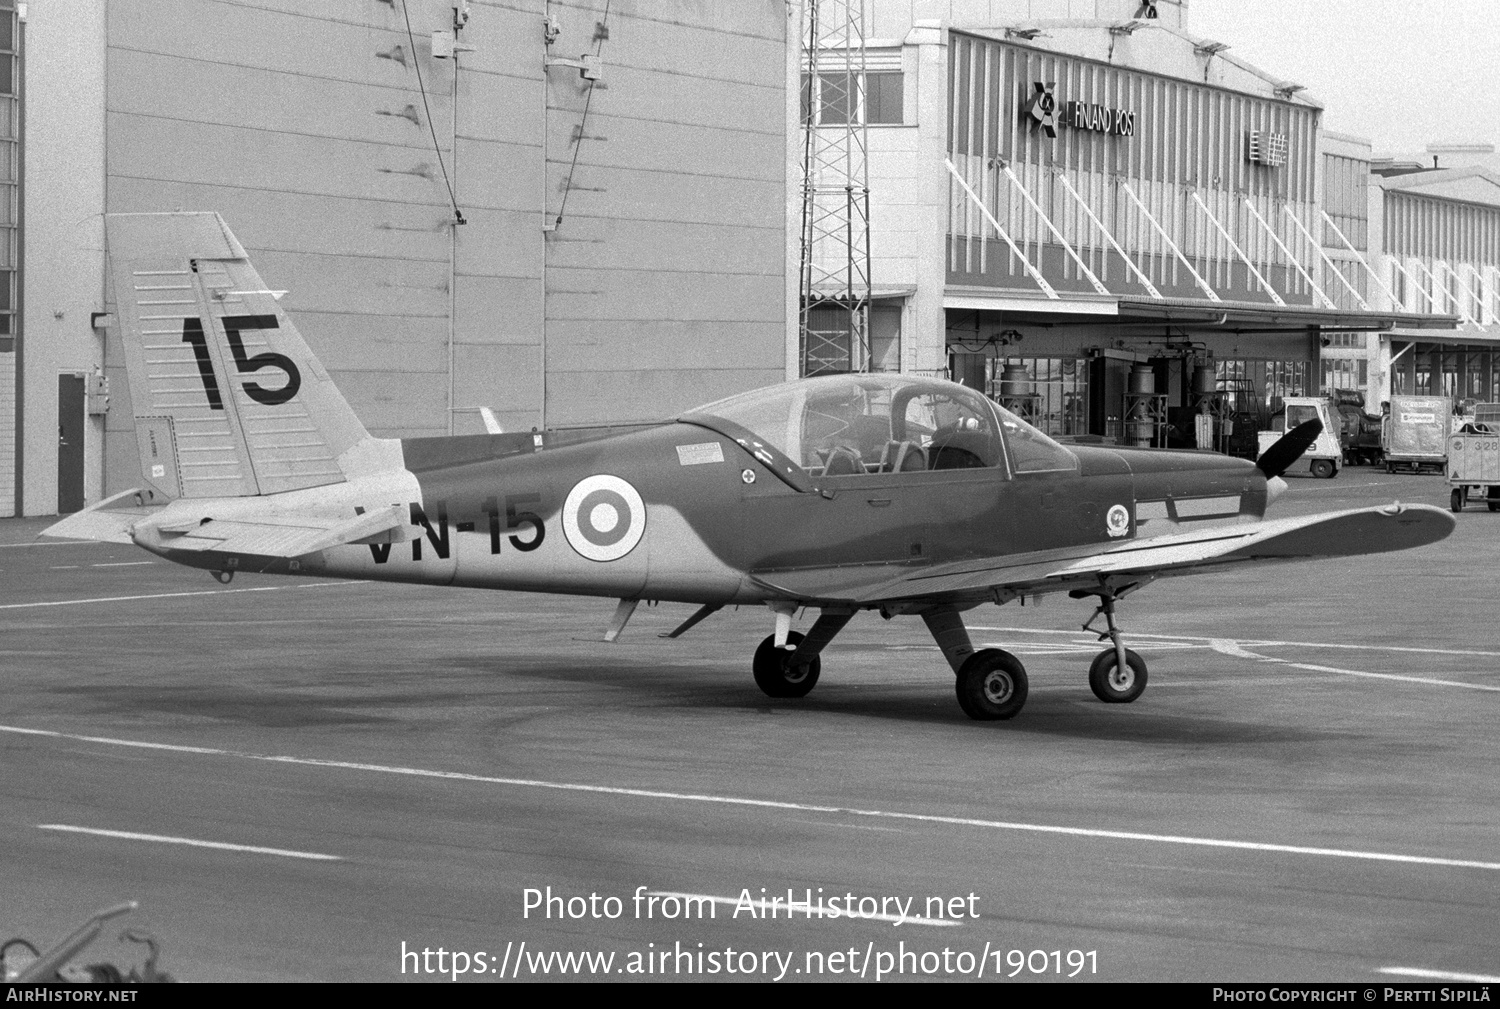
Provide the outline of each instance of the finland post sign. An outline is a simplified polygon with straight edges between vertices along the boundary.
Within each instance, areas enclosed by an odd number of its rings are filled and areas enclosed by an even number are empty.
[[[1136,115],[1134,111],[1079,101],[1058,102],[1055,94],[1056,82],[1039,82],[1032,83],[1032,89],[1021,106],[1021,115],[1034,127],[1039,127],[1049,138],[1057,135],[1056,127],[1060,125],[1082,130],[1127,137],[1134,136],[1136,131]]]

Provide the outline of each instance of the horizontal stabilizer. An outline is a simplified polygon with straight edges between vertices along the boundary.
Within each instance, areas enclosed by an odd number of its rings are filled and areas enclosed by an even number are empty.
[[[136,540],[144,546],[189,551],[205,551],[279,558],[296,558],[337,546],[371,540],[402,528],[406,518],[399,506],[392,506],[348,519],[336,520],[305,516],[272,515],[222,519],[209,518],[193,522],[143,526],[137,529]]]
[[[39,535],[54,538],[132,544],[131,530],[136,524],[160,512],[163,506],[142,504],[144,493],[141,489],[133,488],[111,496],[79,512],[69,515],[42,531]]]

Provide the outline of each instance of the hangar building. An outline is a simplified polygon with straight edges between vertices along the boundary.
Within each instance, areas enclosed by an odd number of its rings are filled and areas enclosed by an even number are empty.
[[[1033,0],[1026,2],[877,0],[864,54],[864,110],[824,109],[824,129],[861,116],[868,140],[872,309],[869,329],[871,366],[950,374],[990,393],[1050,433],[1156,444],[1194,444],[1200,411],[1215,415],[1213,447],[1234,451],[1230,436],[1266,424],[1284,396],[1319,391],[1321,348],[1331,335],[1453,326],[1453,316],[1405,308],[1373,296],[1365,233],[1334,237],[1338,216],[1366,218],[1367,172],[1336,165],[1325,150],[1320,107],[1300,86],[1236,59],[1226,44],[1189,33],[1186,2],[1128,0]],[[813,82],[811,101],[827,87]]]
[[[478,408],[490,406],[507,429],[644,420],[787,377],[787,335],[795,320],[795,269],[788,271],[789,48],[786,0],[628,3],[584,0],[34,0],[22,17],[10,0],[0,2],[0,287],[0,515],[65,512],[135,484],[139,465],[105,275],[103,213],[189,209],[221,212],[272,288],[289,290],[283,302],[370,430],[386,436],[481,431]]]
[[[1352,166],[1366,182],[1365,220],[1354,223],[1368,233],[1380,294],[1402,312],[1454,317],[1457,327],[1445,330],[1398,327],[1374,334],[1335,334],[1324,354],[1324,386],[1359,390],[1370,409],[1394,395],[1436,395],[1459,401],[1500,402],[1500,170],[1493,144],[1432,144],[1423,155],[1402,157],[1372,155],[1368,141],[1347,143]]]

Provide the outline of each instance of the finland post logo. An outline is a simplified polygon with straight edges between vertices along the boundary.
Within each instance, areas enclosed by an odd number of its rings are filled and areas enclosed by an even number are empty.
[[[599,562],[615,561],[628,555],[643,537],[646,521],[646,510],[641,496],[627,481],[611,475],[595,475],[582,480],[569,492],[562,510],[562,524],[565,537],[575,552],[587,559]]]
[[[1034,91],[1022,107],[1023,116],[1029,117],[1033,126],[1040,126],[1048,137],[1056,137],[1056,105],[1055,92],[1056,82],[1033,82]]]

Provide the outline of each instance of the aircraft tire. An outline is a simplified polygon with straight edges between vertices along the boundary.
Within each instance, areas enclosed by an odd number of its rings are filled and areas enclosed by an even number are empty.
[[[769,635],[756,650],[752,666],[755,682],[766,695],[776,698],[795,698],[802,697],[809,693],[817,683],[820,672],[820,658],[816,656],[796,670],[792,669],[788,661],[792,654],[792,650],[775,648],[775,635]],[[803,634],[792,632],[788,634],[787,643],[794,646],[802,642]]]
[[[1091,664],[1089,671],[1089,684],[1094,695],[1105,703],[1130,703],[1142,694],[1147,684],[1147,666],[1143,659],[1132,650],[1126,649],[1127,672],[1122,676],[1115,676],[1118,663],[1115,649],[1109,648],[1099,653]]]
[[[956,677],[956,692],[960,707],[972,719],[985,721],[1010,719],[1020,712],[1025,703],[1028,692],[1028,680],[1022,663],[1008,652],[997,649],[983,649],[970,656],[963,664]]]

